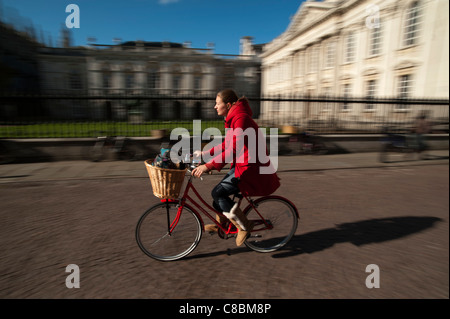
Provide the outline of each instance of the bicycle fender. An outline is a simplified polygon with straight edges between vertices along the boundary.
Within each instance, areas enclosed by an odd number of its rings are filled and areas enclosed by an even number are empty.
[[[185,207],[189,209],[197,216],[200,221],[203,232],[204,230],[204,222],[201,216],[197,211],[197,210],[190,205],[186,203],[185,202],[184,207]],[[160,202],[163,203],[169,202],[170,203],[179,203],[179,200],[177,199],[161,199]]]
[[[286,198],[278,195],[269,195],[267,196],[261,197],[253,201],[254,204],[257,204],[263,200],[270,199],[278,199],[283,200],[287,202],[293,207],[295,212],[298,219],[300,218],[297,207],[295,205],[293,202]],[[244,215],[245,214],[253,207],[249,203],[243,211]]]

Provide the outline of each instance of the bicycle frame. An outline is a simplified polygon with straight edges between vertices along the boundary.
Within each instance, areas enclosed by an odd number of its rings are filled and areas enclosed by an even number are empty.
[[[186,202],[188,201],[214,222],[225,235],[236,234],[238,231],[231,222],[226,229],[222,224],[221,224],[206,210],[189,195],[191,189],[204,206],[205,206],[211,211],[219,215],[223,215],[223,213],[219,212],[205,201],[196,189],[192,182],[192,174],[189,178],[183,194],[180,200],[178,200],[179,203],[177,214],[171,224],[168,216],[168,235],[170,236],[177,225],[181,216],[184,207],[186,206],[194,212],[200,220],[204,230],[204,223],[199,213]],[[257,209],[257,206],[252,199],[244,195],[240,195],[238,205],[240,206],[244,197],[249,204],[244,211],[244,214],[248,209],[253,208],[260,218],[260,220],[256,221],[255,226],[264,225],[264,228],[253,229],[251,232],[272,229],[273,227],[270,222],[264,219]],[[162,200],[166,202],[176,202],[177,200]]]

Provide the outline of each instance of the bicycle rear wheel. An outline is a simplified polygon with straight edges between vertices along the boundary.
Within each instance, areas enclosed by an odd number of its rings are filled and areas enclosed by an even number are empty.
[[[251,249],[260,252],[272,252],[279,249],[288,243],[295,234],[298,224],[298,216],[296,208],[287,200],[278,196],[267,196],[254,201],[255,210],[250,204],[244,211],[248,219],[256,223],[249,238],[245,241],[245,245]],[[265,225],[259,215],[261,215],[270,226]]]
[[[160,261],[172,261],[180,259],[192,252],[196,248],[200,241],[202,234],[202,226],[198,217],[191,209],[184,207],[178,222],[171,232],[169,231],[177,216],[178,208],[176,202],[168,202],[155,205],[146,211],[139,220],[136,229],[136,239],[140,248],[146,255]]]

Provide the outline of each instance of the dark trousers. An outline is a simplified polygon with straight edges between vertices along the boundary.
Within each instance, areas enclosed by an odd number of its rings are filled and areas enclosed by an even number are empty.
[[[239,186],[238,188],[239,179],[235,177],[235,171],[233,167],[226,175],[219,184],[214,187],[211,194],[214,200],[213,205],[215,209],[221,212],[229,212],[235,203],[233,201],[229,196],[238,192],[239,192]]]

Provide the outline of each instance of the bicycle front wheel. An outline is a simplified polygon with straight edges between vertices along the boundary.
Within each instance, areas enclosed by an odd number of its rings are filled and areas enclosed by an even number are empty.
[[[177,202],[168,202],[155,205],[146,211],[139,220],[136,229],[136,240],[141,250],[148,256],[161,261],[172,261],[180,259],[192,252],[196,248],[200,241],[202,234],[202,228],[200,220],[194,212],[188,208],[184,206],[178,221],[176,221],[178,210]]]
[[[249,238],[245,241],[245,245],[251,249],[260,252],[272,252],[279,249],[288,243],[295,234],[298,224],[298,216],[296,208],[287,200],[278,196],[269,196],[258,199],[252,204],[256,207],[249,205],[245,210],[248,219],[254,222],[254,227]],[[264,217],[265,223],[264,223],[260,216]]]

